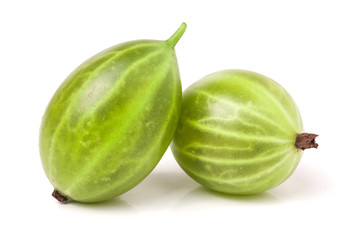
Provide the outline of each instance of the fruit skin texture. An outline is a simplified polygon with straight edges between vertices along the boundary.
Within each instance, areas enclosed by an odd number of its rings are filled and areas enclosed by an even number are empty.
[[[113,198],[131,189],[145,178],[154,168],[171,142],[179,118],[182,92],[178,67],[174,49],[175,44],[182,34],[186,26],[182,25],[182,33],[167,41],[143,40],[133,41],[120,44],[101,52],[80,65],[64,82],[56,92],[49,104],[43,117],[40,134],[40,153],[44,170],[55,189],[64,196],[73,200],[81,202],[98,202]]]
[[[269,78],[253,72],[240,70],[224,70],[207,76],[190,86],[183,94],[181,117],[171,147],[172,151],[178,163],[187,174],[199,183],[210,189],[224,193],[245,195],[259,193],[277,186],[289,177],[297,166],[302,155],[303,151],[295,148],[296,135],[303,132],[301,116],[295,103],[285,89]]]

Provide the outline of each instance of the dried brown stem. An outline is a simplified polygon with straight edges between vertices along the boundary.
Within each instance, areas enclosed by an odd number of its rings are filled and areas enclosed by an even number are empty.
[[[68,198],[64,196],[56,190],[54,190],[52,194],[52,196],[56,199],[61,203],[64,203],[68,201]]]
[[[317,148],[318,146],[319,145],[315,142],[315,138],[319,135],[316,134],[303,133],[299,134],[298,134],[296,138],[295,145],[296,148],[303,150],[311,148]]]

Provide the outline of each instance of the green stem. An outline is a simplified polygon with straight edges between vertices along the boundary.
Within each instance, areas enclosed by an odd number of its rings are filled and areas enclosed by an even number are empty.
[[[169,46],[174,47],[175,47],[175,46],[184,33],[187,27],[186,23],[182,23],[181,25],[173,35],[166,41],[169,45]]]

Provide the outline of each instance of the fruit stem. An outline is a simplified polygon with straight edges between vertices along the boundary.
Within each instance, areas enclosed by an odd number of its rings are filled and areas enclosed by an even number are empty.
[[[174,47],[175,47],[175,46],[184,33],[187,27],[186,23],[182,23],[180,27],[177,30],[166,42],[167,42],[169,46]]]
[[[302,133],[296,136],[295,147],[298,149],[304,150],[306,149],[313,148],[317,148],[318,146],[319,145],[315,142],[315,138],[319,135],[316,134]]]
[[[68,198],[64,196],[56,190],[54,188],[53,194],[52,192],[52,196],[56,199],[61,203],[64,203],[68,201]]]

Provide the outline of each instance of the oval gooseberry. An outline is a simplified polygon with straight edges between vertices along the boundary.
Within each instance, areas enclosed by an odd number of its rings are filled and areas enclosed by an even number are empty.
[[[180,113],[181,95],[181,85],[178,67],[174,47],[186,29],[187,24],[183,23],[176,33],[166,41],[144,40],[132,41],[120,44],[101,52],[80,65],[64,82],[55,93],[45,112],[41,126],[40,139],[40,151],[43,167],[48,178],[55,188],[53,195],[57,200],[63,202],[69,199],[81,202],[98,202],[113,198],[131,189],[145,178],[153,169],[159,161],[170,143],[176,128]]]
[[[178,126],[171,147],[174,155],[181,168],[191,177],[204,186],[216,191],[233,194],[253,194],[265,191],[278,185],[287,179],[293,172],[298,164],[304,149],[317,146],[314,139],[317,135],[303,133],[303,126],[300,114],[295,103],[286,90],[274,81],[262,75],[253,72],[240,70],[226,70],[211,74],[190,86],[183,94],[182,110]]]

